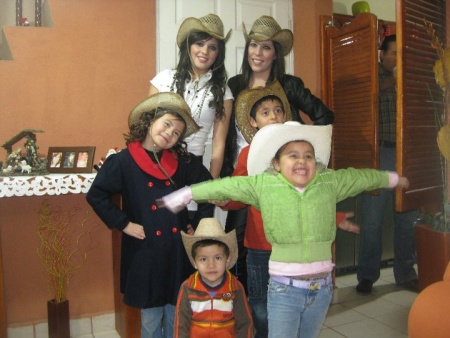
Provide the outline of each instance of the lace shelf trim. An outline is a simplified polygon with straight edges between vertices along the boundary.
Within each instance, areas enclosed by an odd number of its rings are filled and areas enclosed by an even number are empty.
[[[18,197],[25,196],[61,195],[70,193],[74,194],[87,193],[96,175],[95,172],[91,174],[53,174],[41,176],[18,176],[0,177],[0,198],[18,196]]]

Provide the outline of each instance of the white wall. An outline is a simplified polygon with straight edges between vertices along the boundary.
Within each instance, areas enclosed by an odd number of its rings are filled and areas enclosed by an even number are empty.
[[[375,15],[380,19],[388,21],[396,21],[395,12],[395,8],[396,0],[366,0],[370,6],[371,12]],[[352,15],[352,9],[351,11],[352,4],[356,2],[356,0],[333,0],[333,12],[336,13],[343,14]]]

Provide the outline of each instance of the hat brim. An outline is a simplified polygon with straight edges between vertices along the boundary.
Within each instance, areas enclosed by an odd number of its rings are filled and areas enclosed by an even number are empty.
[[[182,240],[187,254],[192,265],[195,267],[195,262],[192,256],[192,247],[196,242],[209,239],[219,241],[227,245],[229,249],[230,254],[229,258],[229,262],[226,267],[229,271],[236,263],[238,258],[238,250],[236,236],[236,232],[237,231],[233,230],[222,236],[197,236],[189,235],[183,231],[181,231]]]
[[[321,163],[327,166],[330,158],[332,135],[332,125],[321,126],[311,125],[303,125],[298,122],[290,121],[283,124],[277,124],[269,125],[264,127],[256,133],[250,146],[247,164],[248,172],[250,176],[262,173],[272,166],[272,160],[279,149],[288,142],[304,140],[310,143],[314,148],[316,162]]]
[[[181,96],[176,93],[170,92],[161,92],[150,96],[135,107],[129,114],[128,123],[129,127],[139,122],[141,115],[145,112],[149,112],[158,108],[179,114],[182,117],[186,124],[186,130],[184,138],[198,131],[200,127],[194,120],[191,115],[191,112],[189,107]]]
[[[271,36],[266,35],[262,34],[248,33],[247,32],[244,22],[243,25],[243,32],[246,43],[248,43],[251,39],[259,42],[266,41],[275,41],[280,44],[282,53],[284,56],[288,55],[292,48],[293,44],[293,34],[291,30],[287,29],[282,29],[273,35]]]
[[[236,120],[239,128],[246,141],[250,144],[252,142],[253,138],[257,131],[250,123],[250,112],[257,101],[267,96],[272,95],[278,97],[282,102],[285,114],[285,121],[292,120],[292,116],[289,102],[287,98],[284,90],[278,80],[276,80],[265,87],[261,87],[250,89],[246,89],[239,94],[236,100],[235,109]]]
[[[185,19],[181,25],[178,31],[176,40],[178,45],[176,46],[181,47],[182,43],[187,39],[188,35],[192,32],[204,32],[219,40],[225,41],[223,42],[226,43],[230,37],[231,33],[231,28],[225,37],[217,34],[211,31],[206,27],[202,24],[200,20],[194,17],[190,17]]]

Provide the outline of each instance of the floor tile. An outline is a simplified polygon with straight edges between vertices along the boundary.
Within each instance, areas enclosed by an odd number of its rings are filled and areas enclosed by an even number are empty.
[[[402,310],[383,315],[375,317],[374,319],[406,335],[407,335],[408,331],[408,322],[409,308],[404,308]]]
[[[401,337],[406,338],[407,336],[401,332],[379,322],[374,319],[367,319],[339,326],[333,328],[333,331],[335,331],[347,338],[388,338]]]
[[[355,311],[359,312],[369,317],[372,317],[390,313],[401,310],[404,307],[397,305],[375,296],[367,296],[357,300],[347,302],[342,304],[344,306],[350,308]]]

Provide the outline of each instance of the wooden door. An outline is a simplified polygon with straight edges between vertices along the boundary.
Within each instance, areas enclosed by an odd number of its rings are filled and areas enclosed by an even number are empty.
[[[357,16],[349,23],[340,28],[332,26],[324,27],[322,34],[321,52],[323,61],[322,88],[324,102],[335,112],[335,121],[333,129],[332,154],[330,161],[330,167],[337,169],[351,166],[358,168],[378,167],[378,80],[377,49],[377,19],[373,14],[365,13]],[[322,17],[321,22],[329,22],[330,17]]]
[[[424,17],[433,24],[441,41],[446,41],[445,29],[446,25],[446,8],[445,1],[439,0],[397,0],[396,16],[397,26],[397,71],[398,75],[397,116],[397,169],[400,174],[409,178],[411,185],[407,192],[397,191],[396,206],[398,210],[420,209],[429,210],[436,210],[441,206],[443,191],[441,165],[441,159],[436,140],[437,130],[435,120],[435,109],[442,114],[442,91],[436,84],[434,79],[433,66],[437,56],[436,52],[432,47],[430,37],[427,33],[423,21]]]
[[[424,18],[432,22],[441,41],[445,41],[446,14],[445,1],[425,0],[397,0],[396,4],[397,40],[397,172],[410,180],[410,187],[407,191],[396,190],[396,211],[404,211],[418,209],[436,211],[441,206],[443,187],[442,180],[441,159],[436,141],[437,130],[435,120],[435,111],[442,113],[442,92],[435,82],[432,69],[437,56],[423,22]],[[324,101],[334,110],[336,117],[333,139],[333,152],[330,164],[335,168],[352,166],[359,167],[378,167],[378,97],[377,54],[376,17],[370,14],[360,14],[349,23],[339,28],[335,27],[323,28],[321,39],[322,57],[323,63],[322,86]],[[323,26],[332,19],[323,17]],[[362,42],[363,38],[373,40]]]

